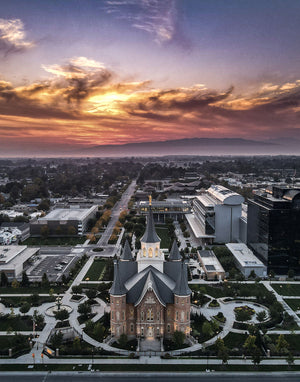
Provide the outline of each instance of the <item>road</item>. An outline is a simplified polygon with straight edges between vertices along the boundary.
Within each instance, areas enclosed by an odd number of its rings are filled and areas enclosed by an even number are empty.
[[[0,378],[1,382],[12,382],[16,381],[29,382],[59,382],[78,381],[93,382],[100,379],[103,382],[138,382],[142,381],[169,382],[186,382],[188,377],[189,382],[245,382],[256,382],[258,379],[262,382],[294,382],[299,381],[300,373],[275,373],[220,373],[216,374],[200,373],[138,373],[122,373],[118,374],[110,373],[94,373],[92,374],[87,372],[79,373],[65,373],[67,372],[61,373],[56,372],[50,373],[33,373],[27,371],[23,373],[0,373]]]
[[[128,203],[135,190],[136,185],[136,181],[132,181],[132,182],[126,190],[122,195],[121,199],[117,202],[113,208],[111,213],[111,217],[106,229],[97,243],[98,248],[99,247],[108,245],[108,241],[110,237],[111,236],[116,223],[118,220],[120,213],[122,210],[127,209]]]

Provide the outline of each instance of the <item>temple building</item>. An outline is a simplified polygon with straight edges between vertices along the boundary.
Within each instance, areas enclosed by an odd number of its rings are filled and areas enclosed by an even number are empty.
[[[134,260],[128,241],[126,242],[119,260],[114,263],[114,280],[110,292],[111,316],[111,333],[117,340],[123,332],[129,339],[136,338],[140,340],[153,340],[173,337],[174,331],[182,331],[188,337],[190,333],[190,299],[191,291],[188,286],[187,267],[179,252],[176,242],[175,240],[167,260],[160,247],[160,239],[156,233],[150,199],[150,206],[147,218],[146,230],[141,240],[141,248]]]

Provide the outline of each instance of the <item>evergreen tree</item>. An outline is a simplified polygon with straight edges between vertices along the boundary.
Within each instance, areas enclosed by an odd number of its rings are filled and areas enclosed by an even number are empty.
[[[29,287],[30,283],[29,279],[26,273],[26,271],[23,271],[22,273],[22,277],[21,286],[24,287]]]
[[[7,287],[8,285],[8,279],[5,273],[5,272],[2,271],[0,277],[0,286],[3,287]]]

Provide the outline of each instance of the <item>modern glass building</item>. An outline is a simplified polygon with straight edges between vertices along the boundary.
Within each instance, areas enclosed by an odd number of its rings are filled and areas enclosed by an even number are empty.
[[[254,252],[268,267],[268,272],[273,271],[278,274],[286,274],[292,268],[296,273],[300,274],[300,188],[292,188],[280,186],[273,186],[272,188],[256,192],[253,199],[248,202],[247,244]]]

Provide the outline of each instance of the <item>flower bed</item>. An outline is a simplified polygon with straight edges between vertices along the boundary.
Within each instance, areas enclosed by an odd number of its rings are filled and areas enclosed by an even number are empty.
[[[246,305],[242,306],[241,306],[234,308],[235,316],[237,321],[246,321],[250,320],[255,313],[255,310]]]

